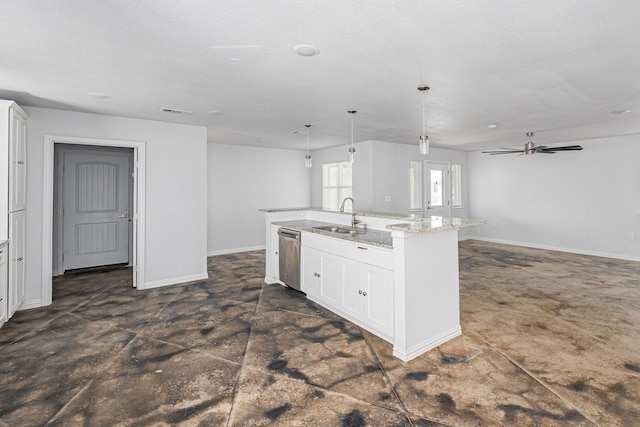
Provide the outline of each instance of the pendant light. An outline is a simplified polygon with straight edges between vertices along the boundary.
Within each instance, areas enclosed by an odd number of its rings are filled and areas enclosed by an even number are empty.
[[[354,117],[357,112],[356,110],[349,110],[348,113],[351,114],[351,145],[348,151],[349,153],[349,161],[352,165],[355,161],[355,154],[356,150],[354,146]]]
[[[310,131],[311,125],[308,124],[304,126],[307,128],[307,133],[306,131],[307,137],[307,152],[305,156],[305,167],[308,168],[312,168],[312,158],[309,151]]]
[[[426,91],[430,90],[429,86],[421,86],[417,88],[422,94],[422,133],[419,137],[419,153],[422,155],[429,155],[429,138],[426,132],[426,116],[425,97]]]

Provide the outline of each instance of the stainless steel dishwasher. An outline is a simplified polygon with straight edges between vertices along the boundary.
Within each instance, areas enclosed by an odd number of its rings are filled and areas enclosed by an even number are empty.
[[[301,232],[284,228],[278,229],[279,247],[279,280],[292,288],[300,291],[300,252]]]

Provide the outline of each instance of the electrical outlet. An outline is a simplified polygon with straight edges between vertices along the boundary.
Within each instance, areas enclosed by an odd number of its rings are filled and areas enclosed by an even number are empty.
[[[386,201],[388,202],[392,200],[392,199],[391,195],[386,195],[385,200]]]
[[[628,240],[633,241],[635,241],[636,237],[635,232],[630,232],[628,236]]]

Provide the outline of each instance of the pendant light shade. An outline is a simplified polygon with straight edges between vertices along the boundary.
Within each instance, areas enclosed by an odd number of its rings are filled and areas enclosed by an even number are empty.
[[[305,125],[306,129],[307,127],[307,133],[306,131],[307,137],[307,152],[305,156],[305,168],[312,168],[312,158],[310,154],[309,148],[310,140],[310,129],[312,125]]]
[[[354,117],[357,112],[356,110],[349,110],[348,113],[351,114],[351,145],[348,151],[349,153],[349,161],[352,165],[355,161],[355,154],[356,150],[354,146]]]
[[[419,155],[429,155],[429,144],[430,146],[429,138],[426,132],[426,115],[425,96],[426,92],[430,89],[429,86],[421,86],[417,88],[422,94],[422,133],[419,137]]]

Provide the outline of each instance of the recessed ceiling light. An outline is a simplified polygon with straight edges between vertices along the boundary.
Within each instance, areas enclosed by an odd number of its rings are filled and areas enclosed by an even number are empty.
[[[314,56],[319,54],[319,49],[316,47],[312,45],[308,44],[301,44],[294,47],[293,50],[295,53],[301,56],[308,56],[306,57]]]
[[[486,126],[490,129],[496,129],[500,126],[496,123],[493,123]]]
[[[617,110],[611,111],[611,114],[618,115],[629,113],[632,111],[629,109],[620,109],[622,110]]]
[[[110,95],[98,92],[89,92],[88,95],[95,98],[100,99],[107,99],[112,97]]]

